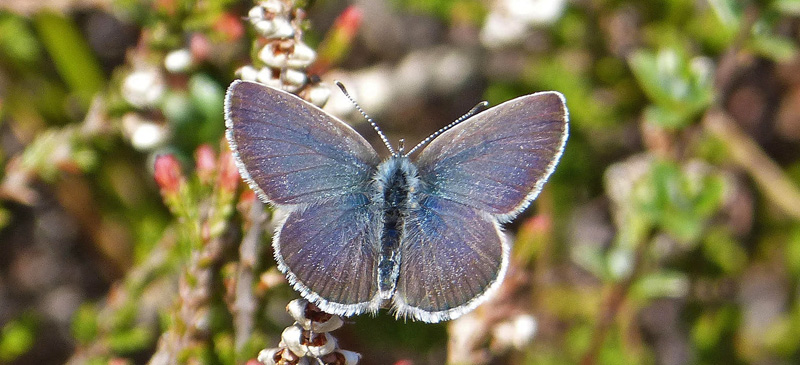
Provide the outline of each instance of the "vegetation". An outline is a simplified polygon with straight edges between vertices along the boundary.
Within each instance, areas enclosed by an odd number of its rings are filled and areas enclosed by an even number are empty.
[[[260,350],[278,346],[282,329],[294,321],[283,309],[296,295],[276,269],[269,242],[274,224],[271,211],[241,182],[224,139],[223,100],[227,85],[236,77],[275,82],[345,118],[379,147],[377,137],[332,85],[339,78],[394,141],[404,138],[412,145],[485,99],[494,104],[543,89],[563,92],[570,111],[570,137],[562,161],[535,204],[506,229],[515,242],[511,268],[498,296],[468,315],[445,324],[403,323],[386,314],[348,318],[334,333],[341,348],[361,353],[361,364],[507,363],[512,364],[719,364],[800,362],[800,117],[800,1],[670,0],[391,1],[349,6],[341,2],[269,0],[255,13],[251,2],[227,0],[4,1],[0,6],[0,317],[0,363],[164,363],[255,364]]]

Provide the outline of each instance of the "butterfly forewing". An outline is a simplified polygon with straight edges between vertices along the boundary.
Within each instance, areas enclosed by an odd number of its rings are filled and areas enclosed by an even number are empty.
[[[429,185],[431,195],[458,202],[499,217],[502,222],[512,219],[534,199],[553,170],[562,152],[567,137],[567,120],[566,107],[561,94],[554,92],[543,92],[517,98],[489,109],[473,117],[440,135],[425,148],[420,155],[417,164],[421,180]]]
[[[253,82],[237,81],[230,86],[226,98],[226,121],[229,141],[235,153],[241,172],[251,186],[262,198],[279,205],[307,204],[364,189],[371,177],[379,158],[371,146],[352,128],[318,108],[291,94]]]

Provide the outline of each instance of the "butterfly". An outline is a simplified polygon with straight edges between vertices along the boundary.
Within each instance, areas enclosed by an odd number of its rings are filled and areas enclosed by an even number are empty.
[[[275,206],[282,215],[272,241],[276,263],[294,289],[325,312],[345,316],[377,311],[383,307],[391,307],[396,317],[433,323],[453,319],[468,312],[486,300],[499,286],[509,266],[510,245],[500,226],[520,214],[539,193],[561,157],[568,135],[568,113],[563,95],[557,92],[542,92],[516,98],[452,124],[408,152],[395,150],[381,134],[392,156],[382,160],[368,142],[346,123],[292,94],[254,82],[236,80],[227,90],[225,102],[226,135],[242,177],[262,200]]]

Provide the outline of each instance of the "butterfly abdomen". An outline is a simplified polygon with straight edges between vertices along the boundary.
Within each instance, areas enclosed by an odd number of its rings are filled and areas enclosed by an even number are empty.
[[[380,204],[383,225],[381,233],[378,269],[378,284],[380,297],[385,300],[390,299],[394,292],[400,268],[400,244],[403,234],[404,219],[411,203],[411,192],[416,189],[416,170],[406,157],[400,156],[391,158],[379,166],[375,180],[378,193],[376,201]]]

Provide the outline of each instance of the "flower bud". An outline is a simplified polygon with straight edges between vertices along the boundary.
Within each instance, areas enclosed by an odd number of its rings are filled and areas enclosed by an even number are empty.
[[[170,154],[160,155],[156,157],[154,168],[154,177],[161,190],[162,194],[167,195],[175,195],[185,183],[185,179],[182,173],[180,163],[174,155]]]
[[[216,170],[216,158],[215,153],[210,145],[204,144],[196,148],[195,155],[196,173],[202,184],[208,184],[212,179]]]

